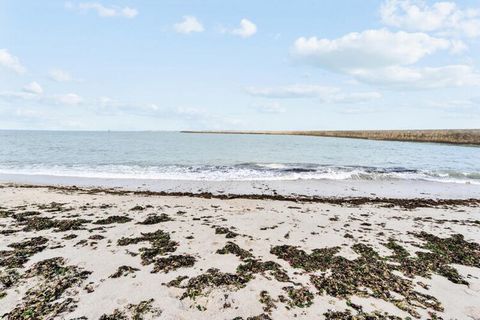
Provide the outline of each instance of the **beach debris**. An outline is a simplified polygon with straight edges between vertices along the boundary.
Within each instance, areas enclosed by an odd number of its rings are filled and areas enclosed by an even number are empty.
[[[92,223],[102,225],[118,223],[126,223],[132,221],[132,219],[126,216],[122,216],[114,215],[115,216],[110,216],[106,218],[98,220]]]
[[[53,319],[64,313],[73,311],[76,307],[76,303],[75,292],[70,290],[74,288],[79,287],[91,272],[83,270],[76,266],[66,266],[64,258],[57,257],[41,261],[33,265],[22,277],[26,279],[37,277],[38,282],[32,287],[28,289],[21,302],[12,310],[3,316],[9,319]]]
[[[238,236],[239,234],[235,232],[230,230],[229,228],[225,227],[215,227],[215,234],[223,234],[227,235],[224,237],[229,238],[234,238]]]
[[[7,246],[14,249],[12,250],[4,250],[0,251],[0,266],[10,268],[21,268],[28,261],[31,256],[44,250],[47,246],[48,239],[44,237],[39,236],[20,242],[12,243]]]
[[[113,313],[108,315],[104,313],[98,320],[130,320],[128,319],[137,320],[141,320],[146,318],[151,319],[157,318],[161,315],[162,311],[158,308],[153,307],[153,303],[154,299],[153,298],[149,300],[144,300],[137,304],[128,304],[123,310],[115,309]]]
[[[118,278],[126,276],[130,274],[132,274],[138,271],[140,271],[140,269],[134,267],[123,265],[119,267],[118,267],[117,271],[108,278]]]
[[[169,255],[171,256],[159,258],[154,261],[154,268],[152,272],[156,273],[157,272],[161,271],[165,273],[176,270],[179,268],[191,267],[195,264],[196,260],[193,256],[189,255]]]
[[[148,215],[145,219],[144,221],[136,223],[139,224],[146,225],[150,225],[157,224],[163,222],[173,221],[174,220],[167,215],[168,214],[162,213],[161,215],[153,214]]]
[[[215,268],[209,268],[205,273],[195,277],[189,279],[187,284],[184,286],[179,286],[177,287],[186,289],[180,298],[182,300],[188,297],[193,300],[198,296],[202,295],[207,289],[211,288],[226,287],[230,287],[235,290],[243,287],[252,279],[248,276],[241,274],[224,273],[219,270]],[[170,283],[171,286],[174,286],[174,283]]]
[[[242,260],[253,257],[253,255],[248,251],[241,248],[236,244],[232,242],[229,241],[223,248],[216,251],[217,254],[233,254],[240,258]]]
[[[309,307],[313,304],[314,295],[307,289],[309,288],[304,287],[296,288],[292,286],[288,286],[283,288],[283,290],[287,292],[287,294],[290,299],[288,303],[289,306],[292,307],[304,308]]]
[[[67,219],[59,220],[47,217],[39,217],[35,216],[30,218],[23,218],[19,221],[20,225],[24,225],[23,231],[39,231],[43,230],[52,229],[57,232],[62,232],[72,230],[79,230],[83,229],[84,224],[91,221],[84,219]]]
[[[361,311],[356,314],[352,314],[351,310],[348,309],[344,311],[329,311],[324,314],[326,320],[402,320],[403,318],[385,313],[378,312],[366,313]]]
[[[264,312],[266,312],[269,314],[271,314],[272,310],[277,308],[275,304],[276,301],[272,299],[272,298],[268,292],[269,291],[263,290],[260,293],[260,297],[259,301],[264,305],[263,308]]]
[[[292,246],[279,246],[272,248],[271,253],[287,261],[295,268],[301,268],[308,272],[313,271],[323,271],[311,275],[310,280],[320,294],[327,294],[335,297],[347,299],[353,295],[382,299],[395,305],[400,309],[409,313],[413,316],[419,317],[419,313],[414,308],[419,307],[431,309],[437,311],[443,311],[441,303],[433,296],[416,291],[415,285],[412,281],[394,273],[397,269],[393,264],[388,262],[386,258],[382,257],[368,245],[358,243],[351,247],[360,256],[353,261],[337,255],[339,247],[316,249],[309,255],[304,251]]]

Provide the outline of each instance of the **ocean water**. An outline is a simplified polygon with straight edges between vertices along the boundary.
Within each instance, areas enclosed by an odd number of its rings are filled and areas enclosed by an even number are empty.
[[[103,178],[232,181],[324,179],[331,180],[422,180],[458,183],[480,184],[480,147],[422,143],[359,140],[353,139],[291,136],[189,134],[176,132],[77,132],[55,131],[0,131],[0,174],[11,174]]]

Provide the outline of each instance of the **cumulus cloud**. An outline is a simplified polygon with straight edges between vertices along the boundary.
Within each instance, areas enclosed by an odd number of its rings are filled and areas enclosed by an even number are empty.
[[[127,7],[109,6],[105,6],[100,3],[96,2],[85,2],[77,4],[70,2],[66,2],[65,7],[68,9],[76,10],[81,12],[85,12],[92,11],[96,12],[98,16],[107,18],[112,17],[135,18],[138,14],[138,10],[134,8]]]
[[[474,70],[471,66],[465,65],[449,65],[440,67],[428,67],[420,68],[395,66],[371,70],[366,69],[353,71],[352,75],[360,81],[382,86],[393,88],[408,89],[429,89],[449,87],[480,86],[480,74]]]
[[[307,85],[297,84],[295,85],[272,87],[250,87],[246,88],[247,93],[253,96],[258,97],[276,99],[287,99],[310,98],[316,98],[323,102],[330,103],[357,103],[369,101],[381,98],[381,94],[377,92],[359,92],[347,93],[336,87],[316,85]]]
[[[435,2],[430,6],[424,1],[398,0],[387,0],[382,5],[380,11],[382,22],[387,25],[414,31],[437,32],[448,34],[462,35],[468,37],[476,37],[480,36],[480,8],[473,9],[469,8],[463,10],[459,8],[455,2]]]
[[[23,87],[23,91],[25,92],[34,94],[39,95],[43,93],[43,89],[40,85],[40,84],[35,81],[32,82]]]
[[[412,89],[424,89],[448,87],[478,86],[480,74],[473,68],[467,65],[450,65],[434,67],[415,67],[414,65],[422,59],[439,51],[448,50],[452,53],[458,53],[466,50],[465,44],[458,40],[449,40],[430,36],[424,33],[391,32],[385,29],[369,30],[358,33],[351,33],[336,39],[320,39],[315,37],[307,38],[303,37],[296,40],[293,49],[293,54],[298,61],[332,71],[352,76],[359,81],[391,88]]]
[[[234,36],[235,35],[239,36],[243,38],[247,38],[253,36],[257,31],[257,26],[251,21],[245,18],[240,21],[240,27],[232,30],[231,32]]]
[[[59,69],[53,69],[49,71],[49,78],[57,82],[68,82],[73,80],[72,76],[66,71]]]
[[[304,62],[329,69],[342,71],[363,68],[377,68],[395,65],[409,65],[415,63],[425,56],[430,55],[437,51],[447,49],[451,47],[451,42],[444,39],[432,37],[424,33],[391,32],[385,29],[379,29],[377,30],[367,30],[359,33],[355,32],[347,34],[340,38],[331,40],[314,37],[307,38],[303,37],[296,40],[294,44],[293,51],[294,56]]]
[[[26,72],[26,68],[23,66],[18,58],[10,53],[7,49],[0,49],[0,66],[2,66],[6,68],[14,71],[19,74],[22,74]]]
[[[184,16],[182,21],[173,25],[176,32],[184,34],[188,34],[196,32],[196,33],[205,31],[204,30],[204,28],[202,24],[196,17],[192,16]]]

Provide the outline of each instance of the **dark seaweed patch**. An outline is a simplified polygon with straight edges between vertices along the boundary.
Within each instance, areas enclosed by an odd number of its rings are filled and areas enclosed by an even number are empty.
[[[18,304],[13,310],[6,314],[8,319],[23,319],[27,318],[36,319],[41,319],[45,318],[52,319],[65,312],[72,312],[76,307],[74,298],[66,295],[66,291],[71,288],[78,286],[86,279],[91,272],[82,270],[75,266],[65,266],[65,262],[63,258],[58,257],[41,261],[32,266],[24,275],[25,278],[37,277],[41,281],[37,285],[29,289],[26,293],[22,303]]]
[[[157,272],[161,271],[167,273],[171,271],[175,270],[179,268],[192,267],[196,261],[195,257],[188,255],[169,255],[171,256],[156,259],[154,262],[154,267],[153,272]]]
[[[129,266],[123,265],[119,267],[118,267],[117,271],[108,278],[118,278],[126,276],[140,270],[140,269]]]
[[[132,219],[128,217],[124,216],[119,216],[113,215],[115,216],[110,216],[106,218],[95,221],[94,224],[104,225],[118,223],[126,223],[131,221]]]
[[[242,260],[249,258],[253,256],[250,252],[241,248],[236,244],[232,242],[229,241],[223,248],[216,251],[217,254],[233,254],[240,258]]]
[[[161,215],[153,214],[148,215],[143,222],[139,222],[136,224],[150,225],[157,224],[163,222],[173,221],[174,220],[167,215],[168,214],[162,213]]]
[[[31,256],[35,254],[44,250],[47,246],[48,239],[41,237],[35,237],[25,241],[16,243],[9,244],[8,246],[14,250],[6,250],[0,251],[0,266],[11,268],[19,268],[23,267],[23,264],[27,262]]]

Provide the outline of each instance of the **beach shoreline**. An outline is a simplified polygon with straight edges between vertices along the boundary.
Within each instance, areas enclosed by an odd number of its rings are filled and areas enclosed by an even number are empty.
[[[480,313],[477,302],[480,297],[480,199],[434,200],[426,198],[409,199],[298,197],[265,194],[235,195],[200,193],[172,193],[112,188],[59,186],[19,185],[2,183],[0,189],[0,220],[1,226],[0,253],[4,259],[0,268],[0,310],[7,319],[17,319],[21,314],[58,318],[111,319],[115,318],[172,319],[208,318],[213,319],[342,319],[350,315],[424,318],[436,316],[446,319],[479,319]],[[65,270],[51,274],[48,270]],[[418,251],[431,253],[419,256]]]

